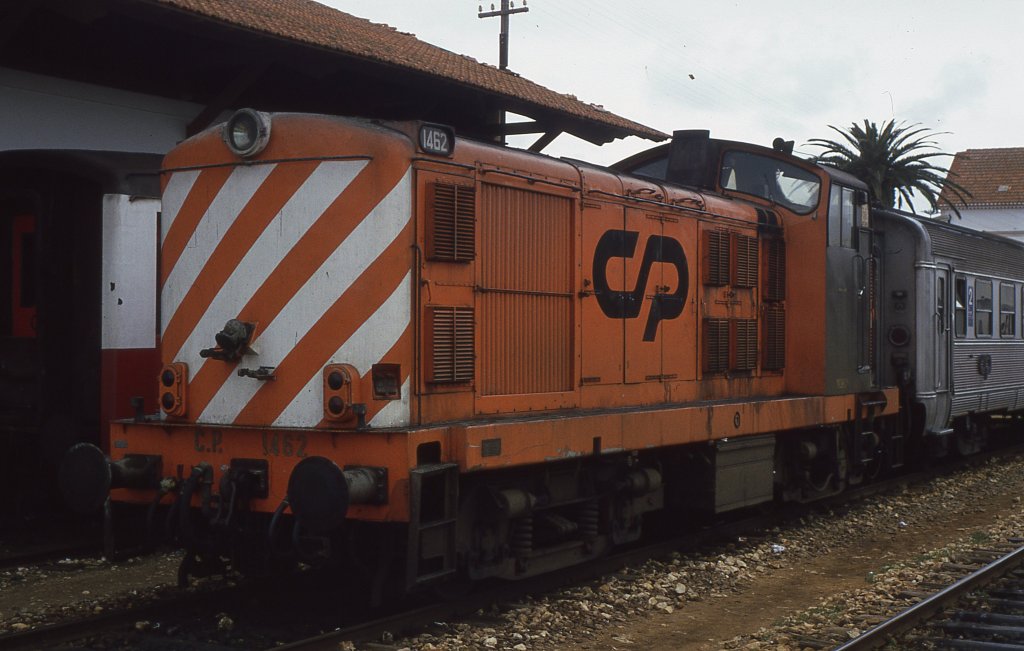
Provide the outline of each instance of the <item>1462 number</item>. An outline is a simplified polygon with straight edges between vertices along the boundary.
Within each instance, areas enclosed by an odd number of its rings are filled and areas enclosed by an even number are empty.
[[[262,432],[262,442],[263,452],[265,456],[278,456],[303,458],[306,456],[307,434],[282,433],[278,432]]]

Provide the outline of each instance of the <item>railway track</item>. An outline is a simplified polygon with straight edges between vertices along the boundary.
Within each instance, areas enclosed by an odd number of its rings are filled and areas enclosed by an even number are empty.
[[[674,552],[688,552],[735,540],[739,536],[756,537],[758,532],[808,513],[805,508],[782,508],[773,513],[755,515],[628,549],[590,564],[511,584],[505,583],[478,586],[474,593],[463,599],[451,599],[439,604],[418,604],[383,613],[372,613],[339,600],[334,620],[321,617],[319,627],[330,632],[309,635],[311,629],[254,633],[254,639],[271,641],[244,647],[294,650],[337,649],[340,641],[363,643],[378,642],[435,628],[435,622],[473,621],[482,604],[516,604],[530,595],[543,594],[564,586],[585,583],[614,572],[623,566],[638,565],[651,558],[665,557]],[[190,635],[185,648],[240,648],[237,644],[219,644],[206,635],[211,629],[209,621],[213,614],[223,611],[242,613],[248,608],[236,590],[212,591],[208,594],[187,593],[144,606],[63,623],[0,637],[0,649],[40,649],[75,641],[78,648],[111,648],[116,640],[128,648],[175,648],[166,635],[169,628],[203,630]],[[935,477],[935,472],[921,472],[877,482],[816,505],[810,509],[831,509],[842,504]],[[237,623],[239,630],[251,626],[257,628],[276,615],[256,615]],[[138,622],[162,622],[151,630],[139,630]],[[280,618],[297,618],[283,610],[275,614]],[[282,645],[277,644],[281,640],[292,640]],[[246,590],[255,590],[250,582]]]
[[[32,524],[21,524],[19,529],[14,531],[0,531],[0,571],[25,566],[55,563],[68,558],[74,559],[103,556],[109,560],[122,559],[151,552],[153,547],[140,538],[138,532],[145,524],[138,516],[124,519],[116,512],[108,530],[97,520],[84,520],[55,515],[50,519]],[[121,546],[114,546],[115,539],[122,542]]]
[[[72,642],[79,642],[108,635],[114,636],[117,631],[120,639],[133,635],[138,623],[166,616],[171,613],[207,609],[213,609],[226,598],[225,591],[211,591],[206,593],[193,593],[181,594],[128,608],[84,616],[0,636],[0,647],[7,651],[25,651],[45,649]],[[74,648],[91,648],[87,643]]]
[[[352,603],[339,602],[339,617],[329,632],[306,636],[294,635],[288,643],[266,645],[267,649],[305,651],[336,651],[340,642],[372,643],[411,634],[434,626],[441,621],[456,621],[472,616],[485,604],[510,604],[569,585],[591,581],[627,566],[638,565],[651,558],[663,557],[675,552],[687,552],[736,539],[778,524],[780,518],[797,517],[797,509],[787,509],[774,513],[764,513],[625,549],[596,561],[513,583],[499,582],[478,585],[466,596],[425,603],[419,602],[375,613]],[[170,648],[163,632],[138,630],[137,622],[151,620],[174,621],[170,626],[189,626],[188,622],[198,622],[199,614],[233,610],[229,603],[247,591],[260,590],[281,591],[267,582],[248,582],[245,586],[199,594],[181,594],[139,607],[91,616],[12,634],[0,636],[0,648],[10,651],[51,648],[56,645],[74,642],[76,649],[112,648],[119,644],[133,649]],[[204,640],[201,647],[195,638],[181,648],[201,648],[211,651],[238,647]],[[274,633],[259,633],[256,638],[282,639]],[[864,495],[886,489],[880,485],[864,491]],[[891,489],[906,480],[888,484]]]
[[[716,527],[703,532],[694,533],[615,554],[583,567],[569,569],[530,581],[474,594],[471,598],[455,603],[438,604],[344,627],[326,634],[276,647],[273,651],[335,651],[343,641],[355,642],[357,646],[412,634],[436,626],[436,622],[455,621],[461,617],[471,616],[480,610],[482,604],[515,603],[527,595],[549,592],[563,586],[590,581],[614,572],[621,567],[641,564],[647,559],[665,556],[673,552],[688,552],[742,536],[750,536],[778,524],[780,520],[807,514],[807,509],[795,508],[764,516],[754,516]],[[936,477],[935,471],[910,474],[871,484],[818,503],[813,507],[825,510]],[[984,455],[952,464],[948,472],[967,466],[983,463],[995,456],[1022,453],[1024,448],[1014,447],[992,455]]]
[[[270,648],[276,651],[337,651],[340,642],[370,643],[414,633],[442,622],[472,616],[480,610],[483,604],[510,604],[518,602],[532,595],[547,593],[565,586],[594,580],[627,566],[638,565],[651,558],[662,557],[674,552],[686,552],[735,539],[775,524],[777,515],[757,515],[699,532],[655,542],[618,552],[584,565],[568,568],[515,583],[496,583],[479,588],[464,597],[408,609],[370,620],[342,627],[334,631]]]
[[[65,544],[33,547],[29,548],[0,552],[0,571],[8,570],[29,565],[38,565],[56,563],[67,558],[76,558],[95,553],[97,549],[97,544],[84,544],[67,545]]]
[[[417,608],[349,626],[321,635],[275,647],[272,651],[337,651],[340,642],[349,641],[359,645],[376,643],[437,626],[437,622],[453,621],[472,616],[480,610],[482,604],[514,603],[530,595],[546,593],[564,586],[592,581],[626,566],[638,565],[651,558],[663,557],[675,552],[689,552],[745,536],[750,536],[776,525],[782,520],[806,514],[807,508],[792,508],[765,515],[756,515],[716,526],[700,532],[691,533],[620,552],[581,567],[571,568],[516,584],[502,584],[494,588],[479,591],[464,599]],[[871,484],[819,503],[812,508],[827,509],[934,478],[935,471],[911,474]],[[955,464],[959,468],[981,462],[991,456],[986,456]],[[1024,452],[1023,448],[1015,450],[1016,455]],[[1001,454],[1009,453],[1004,449]]]
[[[311,651],[319,649],[336,651],[340,641],[373,642],[421,630],[439,621],[450,621],[469,616],[478,611],[483,603],[513,603],[533,594],[548,592],[568,584],[589,581],[628,565],[639,564],[650,558],[699,548],[762,528],[772,523],[772,515],[758,515],[704,531],[664,540],[623,551],[585,565],[566,569],[520,582],[484,584],[466,596],[429,604],[417,603],[385,611],[377,616],[354,603],[339,602],[339,618],[330,632],[304,637],[294,636],[293,641],[283,644],[270,644],[266,648]],[[77,649],[110,648],[115,640],[132,649],[165,648],[166,635],[161,632],[138,630],[137,622],[156,620],[176,622],[170,626],[187,626],[204,614],[235,610],[234,601],[260,601],[250,595],[254,591],[281,591],[271,581],[245,583],[232,588],[199,594],[180,594],[143,606],[72,620],[17,633],[0,636],[0,648],[10,651],[43,649],[75,641]],[[239,647],[204,641],[201,646],[193,639],[181,648],[201,648],[211,651]],[[261,634],[256,637],[275,638],[275,633]]]
[[[1012,551],[981,567],[945,588],[929,596],[840,647],[835,651],[864,651],[881,648],[891,642],[897,648],[966,649],[978,651],[1024,650],[1024,546],[1018,546]],[[1014,544],[1024,543],[1023,539],[1013,539]]]

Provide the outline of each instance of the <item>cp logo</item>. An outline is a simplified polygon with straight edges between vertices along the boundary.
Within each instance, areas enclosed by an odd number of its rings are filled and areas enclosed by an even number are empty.
[[[652,304],[643,335],[643,341],[655,341],[659,321],[665,319],[675,319],[681,314],[685,304],[688,288],[688,271],[685,253],[679,241],[671,237],[651,236],[646,243],[636,286],[632,291],[614,291],[609,287],[606,269],[609,260],[616,257],[633,258],[636,250],[639,233],[625,230],[609,230],[602,235],[596,247],[593,265],[595,295],[603,313],[610,318],[620,318],[633,319],[639,316],[651,267],[656,262],[672,264],[676,269],[680,285],[670,294],[656,293],[652,300]]]

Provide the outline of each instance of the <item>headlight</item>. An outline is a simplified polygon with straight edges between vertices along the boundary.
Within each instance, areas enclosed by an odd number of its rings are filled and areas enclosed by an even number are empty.
[[[271,129],[271,122],[269,114],[246,108],[238,111],[224,124],[222,135],[224,140],[233,153],[241,157],[247,158],[256,155],[264,149],[269,141]]]

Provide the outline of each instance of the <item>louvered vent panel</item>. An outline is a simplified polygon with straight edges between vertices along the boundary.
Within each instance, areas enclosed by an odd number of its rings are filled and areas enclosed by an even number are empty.
[[[476,224],[475,203],[475,187],[459,185],[448,183],[436,182],[431,184],[428,199],[431,213],[429,257],[433,260],[442,261],[464,262],[471,261],[475,255],[475,228]]]
[[[474,372],[474,328],[473,309],[469,307],[454,307],[442,306],[432,308],[433,341],[432,345],[433,365],[431,381],[435,383],[461,383],[473,381]]]
[[[712,230],[705,233],[705,239],[706,261],[704,279],[705,285],[722,286],[729,284],[730,239],[730,232],[723,230]]]
[[[758,280],[759,259],[758,250],[758,238],[737,234],[735,238],[736,261],[735,266],[735,277],[732,284],[737,287],[756,287]]]
[[[785,311],[783,306],[779,304],[768,304],[765,309],[764,328],[764,353],[761,367],[765,370],[779,370],[785,368]]]
[[[704,359],[703,368],[705,373],[711,374],[725,372],[729,366],[729,321],[725,319],[705,319],[704,324]]]
[[[732,363],[732,369],[737,370],[748,371],[756,368],[757,360],[757,322],[753,319],[735,319],[731,321],[733,330],[734,352]]]
[[[781,301],[785,299],[786,272],[786,260],[785,241],[780,238],[771,238],[764,240],[764,249],[766,260],[766,274],[764,286],[764,299],[771,301]]]

